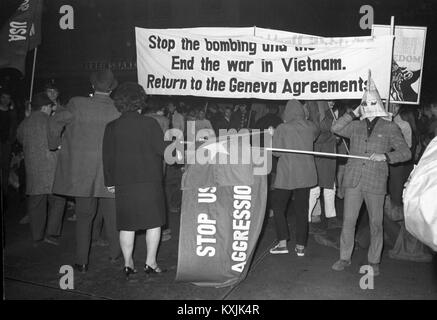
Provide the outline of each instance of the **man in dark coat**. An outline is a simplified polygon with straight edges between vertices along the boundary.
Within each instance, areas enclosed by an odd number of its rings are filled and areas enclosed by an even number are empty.
[[[108,191],[104,184],[102,157],[102,142],[106,124],[119,117],[120,113],[116,109],[112,100],[109,95],[118,83],[110,70],[102,70],[92,74],[90,79],[95,91],[92,97],[73,97],[68,103],[65,109],[55,114],[50,121],[50,147],[55,148],[60,147],[60,151],[53,189],[54,193],[70,196],[76,198],[76,213],[77,217],[76,230],[76,262],[75,267],[81,272],[86,272],[88,268],[89,253],[93,220],[98,210],[102,210],[109,245],[111,262],[115,262],[121,254],[115,220],[115,208],[114,195]],[[61,133],[65,127],[61,142]]]
[[[58,239],[61,229],[64,210],[66,201],[65,198],[52,194],[52,190],[56,166],[57,155],[57,151],[50,151],[48,144],[48,125],[53,103],[45,93],[40,93],[33,98],[32,105],[32,111],[29,117],[23,120],[19,126],[17,132],[17,139],[23,146],[26,174],[27,213],[30,218],[30,225],[33,239],[35,244],[44,241],[51,244],[58,245]]]

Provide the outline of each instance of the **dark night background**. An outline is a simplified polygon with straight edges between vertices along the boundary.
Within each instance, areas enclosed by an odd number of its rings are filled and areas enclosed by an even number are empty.
[[[371,5],[374,10],[374,24],[390,24],[390,16],[395,16],[395,25],[428,26],[424,65],[421,101],[431,99],[435,93],[437,66],[435,37],[437,33],[437,0],[264,0],[106,0],[45,0],[42,21],[42,43],[38,50],[36,74],[36,93],[46,80],[54,78],[64,95],[64,99],[76,94],[87,94],[90,89],[88,77],[93,70],[95,62],[112,62],[121,66],[127,63],[127,67],[117,67],[113,70],[120,81],[136,80],[136,71],[132,64],[136,60],[134,30],[135,26],[151,28],[208,27],[239,27],[256,26],[321,36],[361,36],[370,35],[370,30],[360,30],[359,22],[362,15],[359,11],[362,5]],[[20,79],[18,72],[3,69],[1,76],[9,75],[15,81],[13,90],[18,95],[25,96],[30,82],[32,54],[28,54],[27,71],[24,79]],[[59,8],[65,4],[71,5],[74,9],[74,30],[62,30],[59,26],[60,13]],[[0,20],[2,24],[15,10],[22,0],[1,0],[0,5]]]

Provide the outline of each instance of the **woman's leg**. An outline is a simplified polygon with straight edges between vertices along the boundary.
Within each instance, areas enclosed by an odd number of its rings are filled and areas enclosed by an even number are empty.
[[[296,244],[302,247],[306,246],[308,235],[308,221],[307,217],[309,202],[310,188],[302,188],[294,190],[296,217]]]
[[[135,231],[125,231],[121,230],[120,233],[120,244],[124,259],[125,264],[125,268],[126,267],[134,268],[133,260],[132,257],[134,244],[135,236]]]
[[[158,228],[148,229],[146,232],[146,243],[147,249],[146,264],[152,268],[156,268],[157,264],[156,259],[157,252],[160,240],[161,234],[161,227],[156,227]]]
[[[276,189],[272,191],[271,199],[272,197],[272,207],[274,214],[274,218],[276,229],[277,236],[280,247],[286,246],[287,242],[289,239],[289,232],[288,225],[286,217],[286,213],[287,205],[289,201],[291,193],[291,190],[280,189]],[[308,206],[307,211],[308,213]]]

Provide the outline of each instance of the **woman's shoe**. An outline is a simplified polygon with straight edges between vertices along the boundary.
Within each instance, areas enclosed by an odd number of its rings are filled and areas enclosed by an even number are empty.
[[[132,274],[136,274],[137,272],[138,271],[134,269],[129,267],[125,267],[124,266],[123,271],[126,277],[126,279],[129,279],[129,276]]]
[[[149,265],[145,264],[144,269],[145,273],[148,274],[158,274],[163,273],[167,271],[166,269],[162,269],[158,266],[157,266],[154,268],[150,267]]]

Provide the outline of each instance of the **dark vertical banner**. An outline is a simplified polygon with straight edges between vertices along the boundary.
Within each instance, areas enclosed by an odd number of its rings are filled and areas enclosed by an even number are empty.
[[[24,0],[15,12],[3,26],[0,32],[0,68],[13,68],[19,70],[23,75],[25,72],[25,61],[27,52],[38,46],[41,40],[40,26],[41,22],[42,6],[42,0]]]
[[[265,213],[267,197],[267,181],[265,175],[254,175],[252,164],[192,164],[187,169],[182,180],[183,198],[180,228],[179,253],[176,281],[190,282],[200,286],[208,286],[221,287],[233,285],[246,277],[263,224]]]

